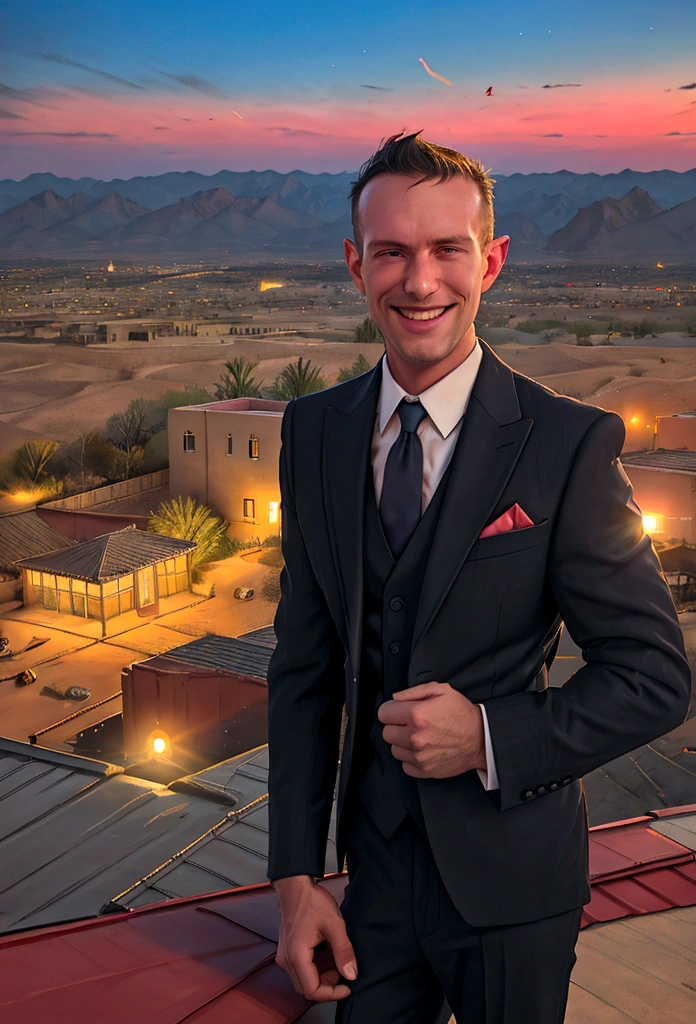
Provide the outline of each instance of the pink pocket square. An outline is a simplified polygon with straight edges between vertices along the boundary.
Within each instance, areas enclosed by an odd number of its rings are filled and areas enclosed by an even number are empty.
[[[494,521],[484,528],[479,535],[479,539],[485,538],[508,532],[527,528],[534,525],[533,521],[529,517],[518,504],[514,505]]]

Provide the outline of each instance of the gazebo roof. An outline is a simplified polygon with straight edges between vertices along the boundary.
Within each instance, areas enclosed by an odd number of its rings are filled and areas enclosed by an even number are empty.
[[[73,546],[63,548],[44,554],[20,560],[15,563],[17,567],[42,571],[95,583],[103,583],[191,550],[196,547],[196,542],[162,536],[130,527],[100,536]]]

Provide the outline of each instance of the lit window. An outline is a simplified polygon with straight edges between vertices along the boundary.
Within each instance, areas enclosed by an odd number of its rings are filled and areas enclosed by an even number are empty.
[[[183,452],[195,452],[195,437],[194,433],[189,430],[186,430],[183,435]]]
[[[269,523],[278,523],[279,507],[279,502],[275,501],[271,501],[269,504]]]
[[[255,518],[255,500],[250,498],[243,498],[244,518]]]
[[[233,438],[231,433],[227,433],[227,445],[226,454],[231,456],[233,453]]]
[[[642,523],[644,532],[650,534],[663,533],[663,516],[658,514],[643,514],[642,519]]]
[[[249,442],[249,458],[256,460],[259,458],[259,439],[254,435],[250,435]]]

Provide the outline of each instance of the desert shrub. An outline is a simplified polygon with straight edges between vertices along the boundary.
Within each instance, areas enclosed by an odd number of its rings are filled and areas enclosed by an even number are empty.
[[[349,368],[343,367],[340,368],[337,376],[337,383],[341,383],[350,380],[367,372],[371,369],[371,365],[361,352]]]
[[[228,372],[220,374],[220,381],[216,386],[215,398],[219,400],[228,400],[243,397],[260,397],[262,381],[257,382],[253,371],[258,367],[258,363],[249,360],[242,356],[233,359],[225,363],[225,367]]]
[[[296,362],[288,364],[277,377],[272,388],[268,389],[269,398],[287,401],[323,390],[327,387],[327,382],[321,375],[321,367],[312,367],[310,358],[305,363],[301,355]]]
[[[198,503],[191,497],[176,497],[168,501],[162,503],[149,519],[148,530],[159,535],[195,541],[197,546],[192,553],[192,578],[194,583],[201,583],[205,573],[215,561],[221,557],[220,552],[224,545],[228,523],[214,515],[211,509]]]
[[[280,570],[274,569],[270,569],[268,573],[264,576],[262,583],[261,592],[264,599],[270,603],[278,603],[281,597],[280,580]]]
[[[633,365],[629,368],[628,372],[628,376],[635,377],[642,377],[645,373],[645,369],[641,367]]]
[[[381,331],[368,315],[355,329],[354,334],[354,341],[358,344],[384,343],[384,339]]]
[[[150,473],[165,469],[168,465],[168,429],[163,429],[152,436],[145,446],[142,467],[143,473]]]
[[[281,569],[284,564],[284,560],[281,549],[278,547],[271,547],[263,551],[258,560],[260,564],[271,567]]]
[[[536,334],[540,334],[547,331],[557,330],[563,333],[570,330],[569,326],[561,321],[550,319],[544,319],[536,320],[523,321],[516,325],[516,329],[525,333]]]

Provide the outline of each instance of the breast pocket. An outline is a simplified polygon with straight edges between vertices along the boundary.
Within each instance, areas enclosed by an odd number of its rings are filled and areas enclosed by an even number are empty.
[[[549,525],[549,519],[544,519],[538,524],[525,528],[478,539],[471,548],[467,561],[484,559],[504,555],[509,555],[524,551],[545,543],[548,537]]]

